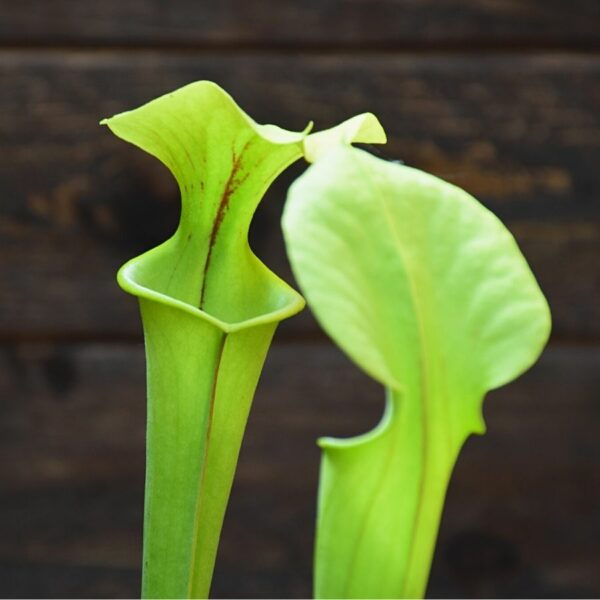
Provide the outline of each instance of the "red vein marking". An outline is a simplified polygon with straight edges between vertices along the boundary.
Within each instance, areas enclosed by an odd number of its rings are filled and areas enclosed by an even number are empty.
[[[212,256],[213,249],[223,220],[229,206],[230,198],[242,182],[246,180],[247,174],[242,180],[236,179],[240,166],[241,157],[251,141],[248,140],[238,155],[233,152],[233,165],[229,176],[225,184],[214,221],[209,240],[209,246],[203,272],[200,295],[199,308],[203,309],[206,288],[207,276]]]

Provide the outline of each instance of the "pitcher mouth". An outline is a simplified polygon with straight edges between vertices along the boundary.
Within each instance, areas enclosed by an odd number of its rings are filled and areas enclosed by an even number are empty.
[[[226,332],[279,321],[300,311],[305,305],[303,297],[273,273],[252,252],[248,245],[247,235],[255,211],[270,184],[285,169],[303,156],[310,162],[332,147],[353,142],[384,143],[387,138],[379,122],[370,112],[355,116],[330,129],[309,135],[312,122],[301,132],[288,131],[274,125],[260,125],[247,115],[224,90],[212,82],[200,81],[188,85],[137,108],[102,121],[119,137],[157,158],[175,177],[181,193],[181,222],[173,237],[157,247],[129,261],[118,272],[118,282],[125,291],[133,295],[181,310],[210,323]]]
[[[275,289],[281,300],[280,305],[270,310],[257,310],[256,315],[237,321],[228,321],[218,317],[206,310],[193,305],[145,284],[139,281],[139,273],[135,273],[149,256],[160,250],[161,245],[126,262],[119,270],[117,274],[117,282],[124,291],[134,296],[162,304],[180,310],[212,324],[224,332],[229,333],[269,323],[275,323],[299,313],[305,307],[305,301],[301,294],[265,266],[270,280],[269,284]]]

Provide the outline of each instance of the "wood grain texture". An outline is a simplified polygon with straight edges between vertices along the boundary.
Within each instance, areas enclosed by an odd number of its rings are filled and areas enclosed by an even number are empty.
[[[0,280],[8,283],[0,287],[0,338],[118,339],[141,335],[135,302],[119,291],[113,277],[120,263],[167,238],[176,226],[178,206],[176,190],[169,174],[148,156],[118,140],[97,124],[100,118],[133,107],[188,82],[204,78],[218,81],[258,120],[301,130],[310,118],[323,128],[357,112],[376,111],[390,135],[384,153],[457,183],[478,197],[512,227],[548,298],[554,314],[554,335],[563,339],[597,339],[600,332],[600,274],[596,266],[600,248],[600,119],[597,107],[600,97],[600,57],[571,55],[505,56],[282,55],[209,53],[101,52],[33,52],[5,51],[0,53],[0,79],[11,94],[0,94],[0,243]],[[291,278],[278,226],[286,185],[303,169],[298,165],[273,188],[257,214],[251,233],[254,250],[269,266],[286,278]],[[307,312],[283,325],[289,335],[313,336],[318,329]]]
[[[36,596],[45,581],[44,597],[131,597],[137,595],[143,488],[144,371],[141,345],[87,344],[56,345],[27,343],[3,346],[0,363],[0,561],[3,595]],[[549,348],[537,366],[520,380],[489,395],[484,408],[489,433],[468,441],[454,474],[445,511],[429,594],[433,597],[596,597],[600,592],[597,539],[600,534],[600,472],[598,392],[600,388],[600,349],[557,346]],[[309,597],[314,512],[319,456],[314,440],[320,435],[352,435],[366,431],[378,421],[384,403],[381,389],[354,368],[337,350],[326,344],[275,344],[268,359],[251,414],[220,549],[214,587],[215,597]]]
[[[554,43],[575,47],[598,44],[600,37],[597,26],[600,10],[596,0],[574,0],[568,3],[561,0],[497,0],[493,2],[477,0],[282,0],[278,2],[222,0],[218,2],[195,2],[191,0],[140,0],[93,2],[89,0],[55,0],[48,2],[1,0],[0,42],[7,44],[54,44],[189,45],[253,45],[263,47],[329,47],[344,44],[363,50],[367,47],[404,47],[408,45],[463,44],[533,44]]]

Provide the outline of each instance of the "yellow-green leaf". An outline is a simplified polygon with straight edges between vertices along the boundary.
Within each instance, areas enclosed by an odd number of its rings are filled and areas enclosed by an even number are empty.
[[[280,172],[304,154],[308,132],[289,132],[272,125],[257,125],[221,88],[210,82],[196,82],[142,106],[103,121],[118,136],[158,158],[174,175],[181,191],[182,209],[179,227],[170,240],[123,265],[117,278],[123,289],[139,298],[146,342],[148,393],[147,455],[142,596],[149,598],[208,597],[220,532],[251,401],[273,333],[279,321],[300,311],[304,304],[302,297],[274,274],[253,253],[246,238],[252,217],[267,187]],[[373,116],[360,116],[356,119],[369,125],[357,128],[355,119],[337,129],[337,136],[368,142],[381,135]],[[332,143],[335,135],[309,143],[315,151]]]
[[[425,172],[382,160],[350,146],[341,145],[324,154],[291,187],[283,219],[285,239],[293,269],[308,302],[325,331],[365,371],[388,389],[384,418],[375,430],[351,440],[322,439],[323,454],[318,514],[315,587],[318,598],[418,598],[424,595],[448,480],[460,449],[468,435],[485,431],[480,409],[485,392],[510,382],[534,363],[546,343],[550,329],[549,307],[515,241],[499,220],[466,192]]]

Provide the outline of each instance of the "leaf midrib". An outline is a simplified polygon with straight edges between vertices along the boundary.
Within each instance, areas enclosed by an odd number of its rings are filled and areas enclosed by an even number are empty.
[[[410,537],[409,549],[404,579],[402,585],[400,597],[406,597],[406,584],[409,579],[409,573],[415,557],[414,548],[422,517],[424,502],[422,501],[425,491],[426,476],[425,472],[428,462],[430,433],[428,423],[428,417],[431,409],[427,383],[427,373],[429,372],[427,354],[428,347],[426,330],[424,326],[423,310],[419,290],[414,273],[414,267],[412,262],[403,250],[401,239],[395,225],[388,206],[388,200],[389,190],[385,189],[378,180],[372,177],[370,171],[364,168],[361,161],[357,159],[358,166],[364,177],[371,181],[371,187],[378,192],[374,194],[382,209],[385,221],[390,231],[394,246],[403,265],[411,295],[410,299],[416,321],[418,333],[418,338],[420,374],[420,395],[414,394],[415,398],[421,397],[421,430],[422,434],[421,445],[421,465],[417,496],[417,505]]]

